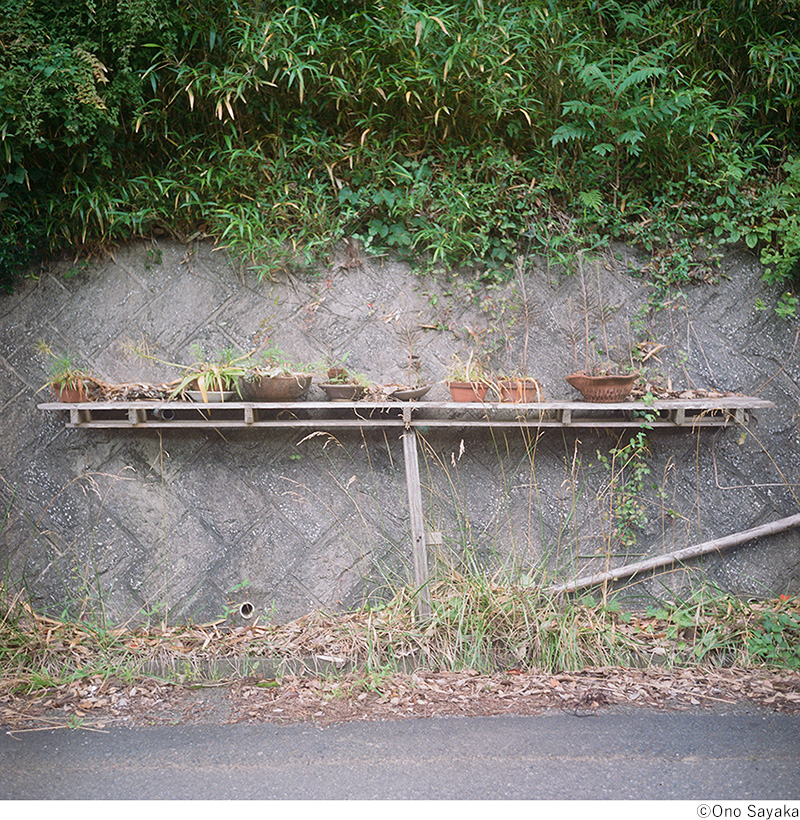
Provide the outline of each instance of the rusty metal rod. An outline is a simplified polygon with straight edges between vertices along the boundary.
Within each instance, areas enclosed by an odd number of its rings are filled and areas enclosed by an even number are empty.
[[[547,591],[555,594],[567,592],[608,581],[630,576],[641,572],[697,557],[701,555],[735,546],[768,535],[774,534],[800,525],[800,513],[721,538],[708,541],[670,553],[657,556],[594,575],[581,578],[563,584],[550,587]]]

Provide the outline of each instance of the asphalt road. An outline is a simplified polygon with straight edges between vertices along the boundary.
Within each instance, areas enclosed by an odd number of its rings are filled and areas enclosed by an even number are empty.
[[[307,725],[215,725],[113,729],[105,733],[66,729],[1,735],[0,744],[0,797],[4,799],[528,799],[794,800],[800,799],[800,716],[765,713],[708,712],[672,713],[638,710],[582,717],[556,712],[534,717],[446,718],[384,722],[359,722],[322,728]]]

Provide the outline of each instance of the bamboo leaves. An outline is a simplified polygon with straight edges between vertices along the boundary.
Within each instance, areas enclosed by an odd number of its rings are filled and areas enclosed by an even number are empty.
[[[337,4],[300,0],[287,5],[202,0],[186,5],[147,0],[101,5],[91,19],[82,0],[27,4],[23,13],[0,20],[0,138],[7,167],[0,179],[0,247],[16,247],[24,225],[52,247],[65,238],[83,245],[162,228],[189,236],[200,222],[252,257],[259,235],[275,251],[288,235],[302,253],[327,246],[348,231],[362,234],[368,245],[428,253],[447,264],[507,265],[521,239],[554,208],[577,216],[595,244],[611,233],[653,247],[673,230],[676,201],[693,230],[768,248],[777,280],[789,277],[798,248],[796,220],[748,190],[759,176],[768,189],[788,177],[775,168],[799,147],[795,113],[800,101],[800,47],[796,44],[797,3],[769,12],[769,4],[664,4],[652,0],[633,10],[615,1],[591,5],[539,0],[503,4],[427,2]],[[580,192],[601,191],[604,207],[579,199]],[[360,204],[338,198],[346,187]],[[432,170],[451,179],[415,177]]]

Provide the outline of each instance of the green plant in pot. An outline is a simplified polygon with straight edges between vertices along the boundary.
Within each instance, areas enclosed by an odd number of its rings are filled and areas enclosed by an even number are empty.
[[[348,350],[340,356],[327,355],[323,363],[315,369],[319,370],[323,378],[323,383],[330,384],[344,384],[348,383],[349,373],[347,366],[347,361],[350,355]]]
[[[466,361],[454,353],[446,377],[446,382],[454,402],[480,402],[484,401],[491,383],[487,366],[483,360],[475,357],[471,351]]]
[[[192,364],[187,366],[181,365],[172,365],[182,369],[184,374],[172,391],[170,398],[178,396],[188,396],[191,400],[206,403],[214,403],[234,400],[239,394],[239,381],[246,372],[251,353],[244,354],[238,353],[232,348],[226,348],[206,359],[202,348],[196,344],[189,349],[198,359]]]
[[[273,347],[264,352],[259,363],[249,364],[240,380],[240,391],[243,398],[248,401],[277,402],[296,401],[305,397],[311,384],[312,376],[308,367],[293,364],[280,348]]]
[[[330,399],[336,401],[356,401],[362,397],[369,386],[369,380],[362,374],[350,370],[344,365],[350,353],[346,353],[338,360],[327,359],[320,367],[328,379],[319,385]]]
[[[49,388],[54,399],[59,402],[71,403],[82,402],[90,400],[89,391],[92,387],[97,385],[97,380],[86,370],[80,366],[69,352],[58,353],[52,350],[42,339],[37,346],[38,352],[46,354],[51,360],[48,367],[48,380],[41,389]]]

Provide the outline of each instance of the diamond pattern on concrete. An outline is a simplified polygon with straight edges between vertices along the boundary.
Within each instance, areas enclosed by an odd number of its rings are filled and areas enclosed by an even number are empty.
[[[340,266],[259,284],[208,243],[140,242],[123,247],[84,270],[67,259],[0,301],[0,409],[4,424],[0,462],[0,502],[10,511],[2,528],[0,551],[14,581],[33,583],[38,603],[81,605],[87,589],[87,568],[96,568],[111,621],[172,611],[174,617],[219,617],[231,602],[233,586],[244,583],[259,612],[283,620],[301,615],[311,606],[355,605],[361,597],[409,575],[410,554],[404,469],[398,435],[343,433],[308,437],[309,431],[104,431],[64,430],[64,417],[38,411],[48,361],[34,353],[37,338],[74,354],[107,379],[164,381],[178,373],[126,352],[129,341],[168,361],[190,364],[193,341],[211,350],[233,345],[246,350],[265,336],[296,360],[314,361],[350,350],[350,366],[380,382],[405,381],[403,325],[422,326],[414,343],[434,400],[449,397],[442,382],[453,352],[466,357],[480,340],[492,350],[496,365],[518,368],[525,337],[519,314],[519,281],[473,294],[457,277],[413,277],[404,265],[365,258],[360,269]],[[730,270],[730,281],[708,288],[695,288],[649,320],[648,330],[665,346],[653,368],[680,384],[748,390],[770,379],[762,394],[779,405],[739,434],[651,434],[652,476],[667,489],[668,501],[648,494],[652,521],[639,536],[638,553],[676,547],[787,514],[797,507],[788,484],[800,473],[796,421],[800,358],[792,356],[795,330],[745,306],[755,296],[774,303],[757,270],[739,260]],[[547,554],[551,564],[597,566],[604,563],[597,496],[609,478],[595,457],[618,439],[602,431],[548,431],[536,445],[533,473],[521,435],[428,429],[431,451],[421,450],[426,526],[442,532],[446,543],[430,553],[462,567],[471,552],[495,568],[529,571]],[[532,264],[524,280],[534,315],[529,328],[528,365],[551,399],[572,397],[563,376],[574,367],[568,313],[580,300],[580,280]],[[798,574],[796,532],[706,562],[717,579],[742,588],[763,590]],[[638,265],[628,252],[618,270],[610,256],[600,271],[607,300],[617,306],[610,330],[624,337],[649,291],[624,271]],[[665,582],[678,585],[691,576],[674,572]],[[665,504],[675,508],[677,519],[665,515]],[[575,553],[600,557],[576,560]]]

